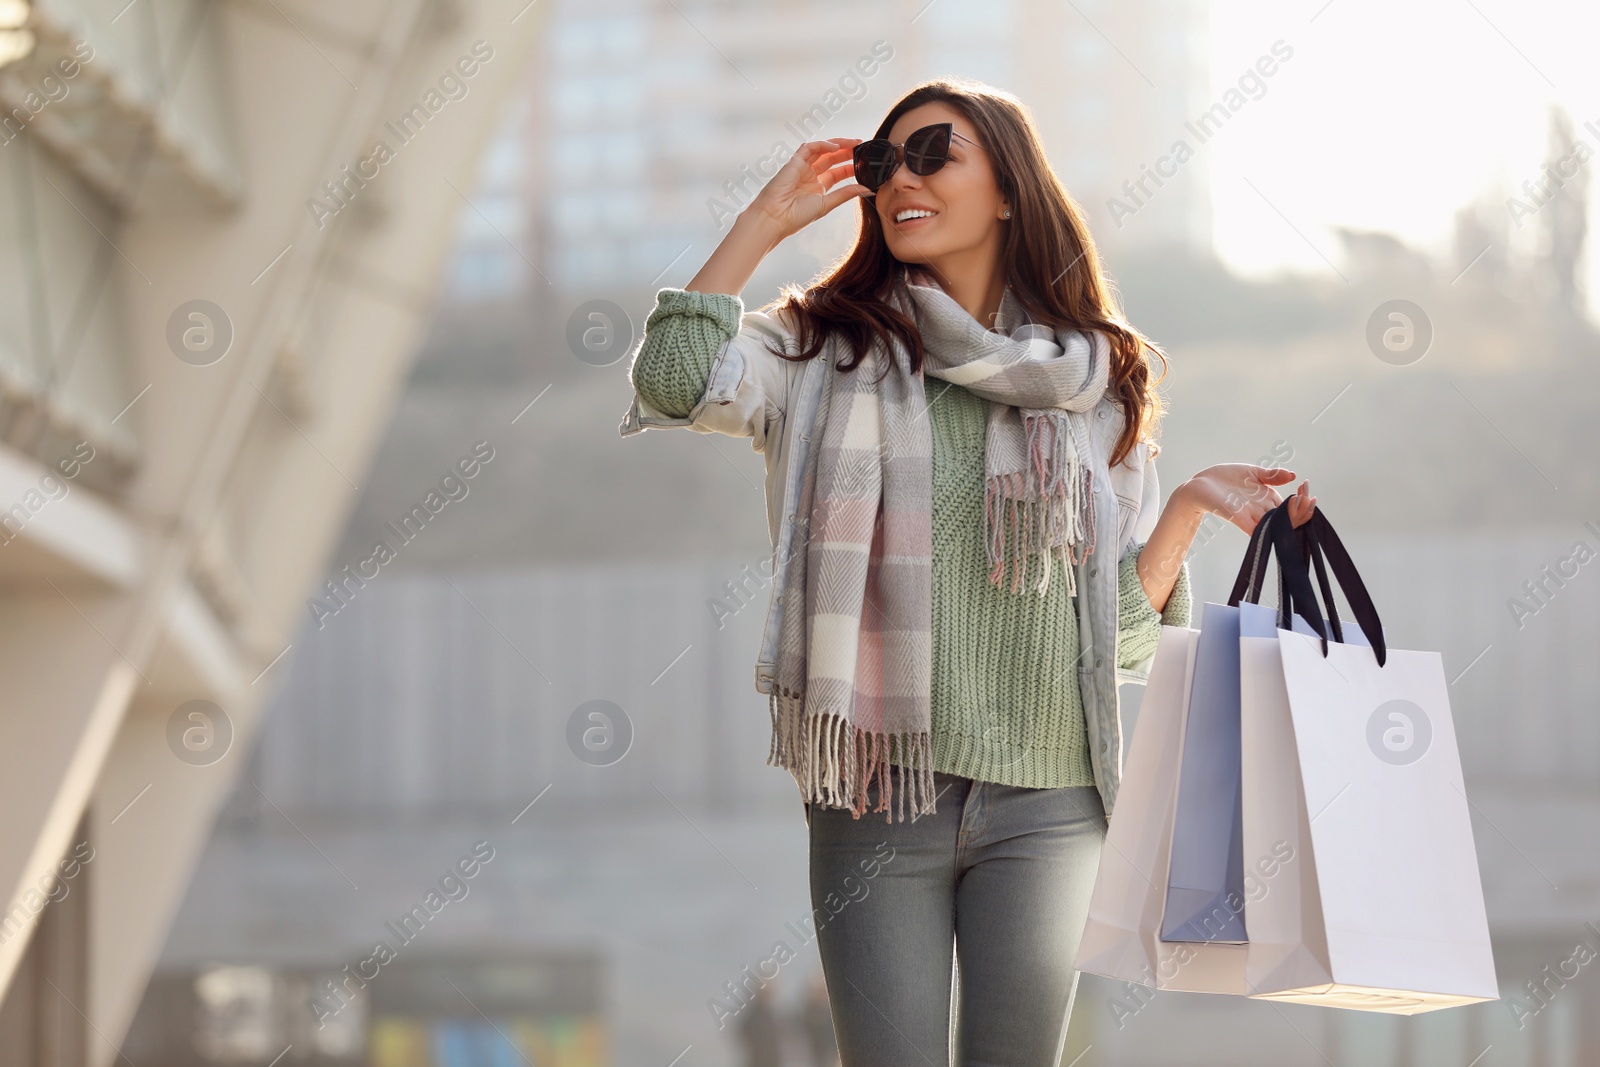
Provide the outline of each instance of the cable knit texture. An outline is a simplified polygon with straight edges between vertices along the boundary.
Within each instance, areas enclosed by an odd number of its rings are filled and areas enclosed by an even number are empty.
[[[672,289],[659,290],[657,304],[645,322],[645,338],[631,371],[633,386],[652,407],[673,418],[686,417],[704,394],[713,361],[722,345],[738,332],[744,309],[738,296]]]
[[[982,533],[986,400],[962,387],[936,380],[927,383],[933,448],[932,666],[931,691],[934,770],[980,780],[1036,788],[1095,785],[1076,670],[1080,648],[1076,606],[1063,581],[1050,581],[1045,597],[1013,594],[990,584]],[[744,305],[736,296],[663,289],[646,323],[644,339],[629,374],[634,387],[648,404],[670,417],[686,417],[703,396],[717,351],[738,331]],[[1129,668],[1154,653],[1163,624],[1189,626],[1192,600],[1187,566],[1183,567],[1162,612],[1155,611],[1136,573],[1142,542],[1130,545],[1119,563],[1117,667]]]

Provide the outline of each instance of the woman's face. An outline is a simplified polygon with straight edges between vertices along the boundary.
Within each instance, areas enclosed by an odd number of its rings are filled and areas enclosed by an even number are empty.
[[[890,253],[903,262],[936,265],[941,260],[975,250],[1000,247],[1002,215],[1008,206],[1000,192],[987,151],[973,144],[979,140],[975,127],[958,111],[944,102],[930,102],[900,115],[887,134],[891,143],[902,144],[913,131],[931,124],[950,121],[957,136],[952,137],[948,162],[932,174],[919,177],[903,164],[878,191],[874,199]],[[896,218],[912,208],[933,211],[932,215],[898,222]]]

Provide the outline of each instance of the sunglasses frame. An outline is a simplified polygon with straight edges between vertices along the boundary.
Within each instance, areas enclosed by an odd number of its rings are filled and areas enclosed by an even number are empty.
[[[906,141],[899,144],[893,144],[885,138],[876,138],[862,142],[853,150],[853,165],[857,182],[875,192],[888,182],[902,165],[907,165],[914,175],[924,176],[937,172],[949,161],[949,138],[958,138],[978,148],[982,147],[964,135],[954,130],[952,122],[941,122],[918,128],[907,135]],[[921,135],[933,136],[926,131],[934,131],[942,128],[947,130],[947,139],[943,153],[924,171],[917,168],[923,163],[908,163],[905,148]],[[865,152],[884,146],[895,154],[893,165],[877,184],[871,184],[863,178],[869,163],[864,158]],[[927,155],[918,152],[912,157],[920,161],[928,159]]]

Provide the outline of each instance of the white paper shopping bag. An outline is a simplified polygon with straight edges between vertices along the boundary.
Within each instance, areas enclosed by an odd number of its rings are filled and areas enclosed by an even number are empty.
[[[1333,987],[1312,993],[1322,1003],[1334,992],[1395,999],[1395,1010],[1423,1011],[1499,997],[1474,842],[1442,664],[1438,653],[1391,649],[1381,669],[1369,649],[1331,642],[1324,658],[1318,638],[1280,630],[1277,637],[1293,726]],[[1279,991],[1279,999],[1306,999]]]
[[[1251,937],[1245,981],[1251,996],[1410,1015],[1499,997],[1472,831],[1441,659],[1437,653],[1387,648],[1371,599],[1332,528],[1318,511],[1301,532],[1289,532],[1286,513],[1272,537],[1280,557],[1281,595],[1292,608],[1293,630],[1281,628],[1282,614],[1241,603],[1241,753],[1245,863],[1267,855],[1278,859],[1260,893],[1247,893],[1246,914]],[[1324,553],[1362,626],[1350,641],[1328,640],[1305,567],[1306,554],[1316,565],[1325,603],[1334,608]],[[1335,613],[1329,612],[1336,638],[1342,636]]]
[[[1278,611],[1248,601],[1240,604],[1241,779],[1243,848],[1250,941],[1245,980],[1250,993],[1310,988],[1331,983],[1296,744],[1277,637]],[[1301,617],[1291,616],[1296,629],[1311,629]]]
[[[1198,630],[1164,625],[1126,758],[1123,776],[1103,847],[1086,925],[1074,966],[1083,971],[1161,989],[1243,994],[1246,945],[1223,943],[1163,942],[1160,938],[1167,882],[1178,771],[1183,742],[1183,719],[1187,706]]]

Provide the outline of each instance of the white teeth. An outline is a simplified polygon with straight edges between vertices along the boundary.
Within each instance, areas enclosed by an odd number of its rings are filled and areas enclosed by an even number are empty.
[[[895,222],[902,222],[912,218],[925,217],[932,217],[936,212],[920,209],[910,209],[898,213],[895,217]]]

